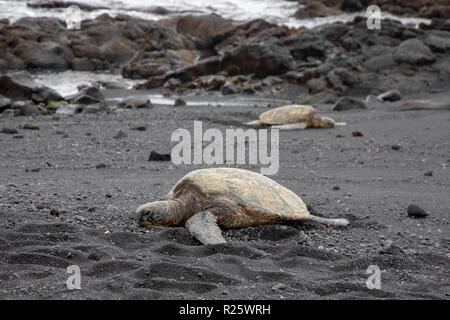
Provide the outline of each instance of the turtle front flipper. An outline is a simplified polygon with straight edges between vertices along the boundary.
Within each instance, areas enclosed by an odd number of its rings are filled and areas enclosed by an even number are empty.
[[[226,241],[223,237],[220,229],[217,223],[217,219],[215,215],[209,211],[203,211],[194,215],[185,222],[185,228],[189,231],[192,236],[204,244],[215,244],[226,243]]]

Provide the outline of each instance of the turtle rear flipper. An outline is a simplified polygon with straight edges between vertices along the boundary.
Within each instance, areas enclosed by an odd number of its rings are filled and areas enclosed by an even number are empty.
[[[272,127],[273,129],[286,130],[294,130],[305,129],[307,128],[307,124],[305,122],[302,122],[298,123],[289,124],[279,125],[273,125]]]
[[[192,236],[204,244],[215,244],[226,243],[226,241],[223,237],[220,229],[217,223],[217,219],[215,215],[209,211],[203,211],[194,215],[185,222],[185,228],[189,231]]]
[[[350,222],[346,219],[341,218],[335,219],[333,219],[325,218],[313,215],[309,215],[308,219],[316,221],[322,224],[324,224],[330,226],[347,226],[349,223]]]
[[[263,123],[259,120],[253,120],[255,121],[246,122],[242,124],[249,126],[258,127],[263,126]]]

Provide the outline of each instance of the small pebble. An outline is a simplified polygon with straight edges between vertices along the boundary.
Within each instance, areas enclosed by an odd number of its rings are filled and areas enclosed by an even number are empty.
[[[275,285],[271,288],[274,291],[282,290],[286,289],[286,286],[284,284],[280,283]]]
[[[1,133],[8,134],[16,134],[19,132],[15,129],[7,128],[3,128],[1,131]]]
[[[352,136],[356,137],[360,137],[363,136],[363,133],[359,131],[355,130],[357,131],[353,131],[352,134]]]
[[[428,214],[424,209],[423,209],[417,205],[413,204],[410,204],[407,209],[407,212],[408,216],[418,218],[423,218],[429,215]]]
[[[154,151],[151,151],[148,161],[170,161],[171,159],[171,155],[169,154],[160,154]]]
[[[433,171],[431,170],[432,171],[428,171],[424,173],[424,176],[431,176],[429,177],[433,176]]]
[[[26,123],[23,127],[23,129],[32,130],[39,130],[40,128],[40,127],[34,124],[30,123]]]
[[[179,98],[177,98],[174,103],[174,106],[179,106],[186,105],[186,103],[183,99]]]
[[[391,146],[392,150],[396,150],[396,151],[401,149],[401,146],[399,145],[393,145]]]
[[[134,128],[133,126],[130,130],[142,131],[146,131],[147,127],[145,126],[135,126]]]

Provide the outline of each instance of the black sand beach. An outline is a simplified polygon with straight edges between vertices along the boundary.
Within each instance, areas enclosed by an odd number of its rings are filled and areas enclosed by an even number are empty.
[[[402,1],[395,1],[397,6],[385,8],[398,15],[431,19],[429,24],[406,25],[394,20],[383,20],[381,30],[367,30],[365,17],[356,17],[351,22],[328,24],[311,29],[279,26],[260,19],[248,22],[232,21],[213,14],[199,16],[174,14],[152,8],[163,16],[156,22],[121,14],[114,18],[106,14],[82,22],[80,30],[67,30],[65,21],[57,18],[26,17],[14,22],[0,18],[0,299],[407,299],[449,299],[450,291],[450,168],[450,31],[446,6],[439,2],[426,8],[404,7]],[[256,119],[264,110],[292,103],[313,105],[320,114],[348,124],[336,128],[279,131],[279,172],[269,177],[301,196],[313,214],[329,218],[347,218],[351,223],[345,227],[330,227],[309,221],[224,230],[226,244],[202,245],[184,228],[140,228],[134,220],[137,206],[163,198],[181,177],[195,169],[214,167],[203,164],[175,164],[171,161],[150,161],[151,153],[170,154],[172,150],[171,134],[180,127],[193,133],[194,121],[202,121],[203,130],[249,129],[241,124]],[[64,71],[111,74],[137,81],[134,89],[116,81],[91,82],[74,95],[64,95],[32,81],[33,76]],[[69,290],[67,267],[75,265],[81,269],[81,290]],[[362,1],[352,8],[336,0],[332,14],[363,10]],[[381,271],[380,288],[371,288],[366,284],[375,267]],[[337,111],[334,104],[341,98],[358,99],[343,104],[344,111]],[[258,172],[262,166],[227,164]],[[411,216],[411,205],[420,206],[422,217]],[[390,90],[390,96],[383,101],[376,97]],[[310,12],[301,7],[299,15],[319,15]]]
[[[126,110],[120,114],[78,115],[71,117],[1,118],[1,127],[18,128],[18,135],[1,134],[1,226],[0,230],[1,296],[5,299],[89,299],[341,299],[346,298],[447,299],[449,292],[449,197],[449,112],[444,110],[398,111],[398,102],[374,106],[367,110],[352,112],[332,112],[328,104],[317,107],[324,114],[348,122],[347,127],[280,132],[280,171],[273,178],[302,197],[315,213],[328,217],[345,217],[351,221],[348,227],[328,228],[311,221],[224,231],[228,243],[223,245],[201,245],[183,228],[139,228],[132,219],[137,205],[160,198],[185,174],[199,166],[147,161],[150,152],[171,153],[168,133],[180,128],[192,130],[193,120],[205,118],[206,108],[209,120],[203,121],[204,127],[231,128],[225,121],[249,121],[267,107],[250,108],[228,107],[225,102],[221,107],[177,107],[157,106],[148,110]],[[81,290],[68,290],[66,268],[70,265],[79,265],[81,270]],[[381,290],[368,290],[366,270],[372,264],[381,268]],[[431,213],[424,219],[408,217],[405,209],[412,203],[416,203]],[[41,128],[34,131],[20,128],[29,121]],[[147,131],[129,130],[136,125],[147,125]],[[128,137],[113,139],[119,129]],[[351,136],[354,129],[363,132],[363,137]],[[394,241],[388,249],[382,247],[389,241]],[[258,167],[242,166],[258,172]],[[392,150],[393,145],[401,146],[400,150]],[[424,174],[433,171],[432,177]]]

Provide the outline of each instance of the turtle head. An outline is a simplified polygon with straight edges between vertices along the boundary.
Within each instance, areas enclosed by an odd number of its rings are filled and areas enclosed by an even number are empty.
[[[167,226],[171,225],[171,213],[167,201],[154,201],[156,202],[151,202],[141,206],[136,210],[136,222],[141,226]]]
[[[323,128],[334,128],[335,125],[335,121],[331,118],[322,116],[321,118],[320,116],[320,126]]]

